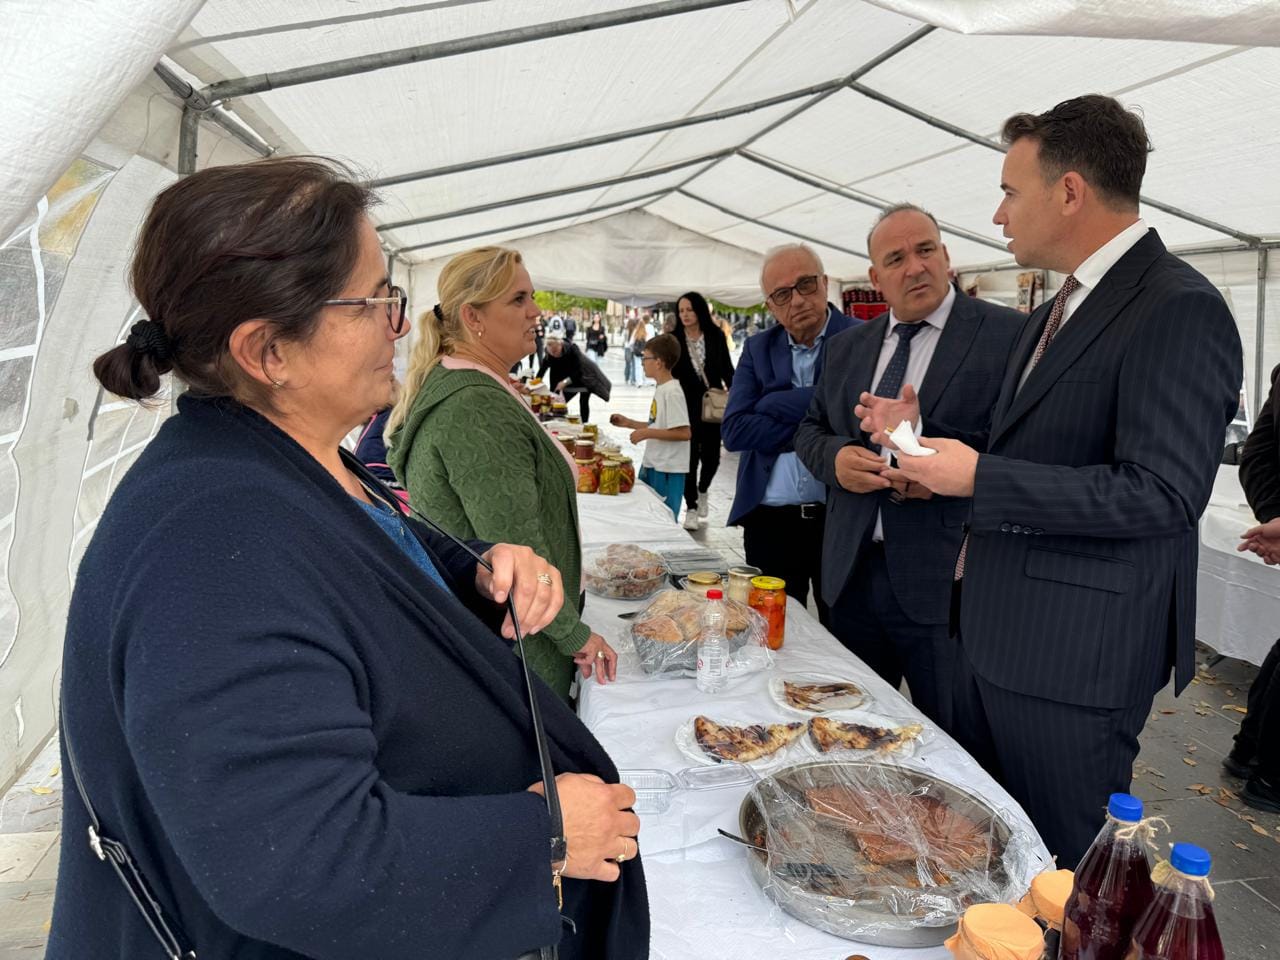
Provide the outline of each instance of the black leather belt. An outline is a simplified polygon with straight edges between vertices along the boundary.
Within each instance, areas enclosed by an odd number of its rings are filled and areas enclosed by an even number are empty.
[[[792,516],[797,516],[801,519],[808,520],[823,519],[825,512],[825,504],[818,502],[810,503],[772,506],[760,504],[756,509],[766,511],[785,512]]]

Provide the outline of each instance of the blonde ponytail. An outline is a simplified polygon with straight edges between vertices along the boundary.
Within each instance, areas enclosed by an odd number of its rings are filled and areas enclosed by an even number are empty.
[[[514,283],[517,266],[523,264],[520,252],[511,249],[491,246],[474,249],[457,255],[446,264],[437,282],[440,301],[434,309],[424,312],[417,323],[418,338],[411,352],[404,384],[384,431],[384,436],[393,443],[395,433],[405,421],[426,379],[443,356],[451,356],[457,344],[467,340],[468,336],[461,320],[461,308],[466,303],[478,308],[500,298]]]

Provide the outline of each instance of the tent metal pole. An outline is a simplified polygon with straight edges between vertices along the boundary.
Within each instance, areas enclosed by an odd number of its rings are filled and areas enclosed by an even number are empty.
[[[564,143],[418,171],[390,176],[371,181],[370,185],[376,189],[426,179],[585,149],[606,144],[730,118],[754,112],[797,99],[839,89],[845,85],[845,78],[838,79],[734,107]]]
[[[454,209],[435,214],[379,225],[376,229],[381,232],[439,221],[521,204],[554,198],[567,194],[607,188],[616,185],[663,175],[694,165],[704,164],[722,157],[731,152],[732,148],[641,172],[623,175],[588,183],[511,198],[459,209]]]
[[[933,116],[859,83],[850,84],[851,88],[867,97],[908,115],[929,125],[976,144],[1001,153],[1007,152],[1004,145]],[[1235,238],[1253,247],[1260,243],[1260,237],[1243,232],[1175,206],[1158,201],[1146,196],[1140,196],[1140,202],[1178,218]]]
[[[188,104],[184,104],[180,123],[178,165],[177,172],[180,177],[185,177],[195,172],[196,167],[200,113],[194,108]]]
[[[444,58],[686,13],[744,2],[744,0],[662,0],[662,1],[605,13],[595,14],[361,56],[213,83],[201,92],[212,101],[260,93],[289,86],[309,83],[419,62]]]
[[[640,204],[666,194],[667,190],[652,191],[636,197],[601,205],[590,207],[574,212],[562,213],[517,224],[505,226],[398,248],[394,252],[399,255],[407,252],[441,246],[482,237],[509,233],[530,227],[562,220],[569,220],[631,204]]]
[[[837,89],[844,89],[854,87],[858,79],[876,67],[881,65],[935,30],[934,26],[926,25],[882,51],[843,79]],[[756,141],[822,102],[837,91],[831,90],[822,92],[803,103],[774,122],[757,131],[738,145],[738,150],[744,150]],[[694,180],[718,166],[719,160],[705,170],[699,171],[678,185],[677,190],[682,189],[687,186]]]
[[[739,155],[748,160],[778,173],[825,192],[834,194],[878,210],[888,209],[891,204],[879,199],[863,195],[839,185],[826,183],[799,173],[751,151],[739,150]],[[999,242],[956,226],[940,223],[941,231],[979,244],[1003,251],[1007,249],[1005,245]]]
[[[677,188],[674,192],[710,207],[726,215],[744,222],[748,222],[805,241],[843,252],[866,260],[870,259],[865,252],[852,249],[824,240],[799,233],[791,229],[760,220],[729,209],[690,192],[683,188]]]
[[[1264,387],[1266,371],[1265,366],[1266,290],[1269,266],[1269,249],[1264,247],[1258,250],[1257,287],[1257,302],[1254,367],[1254,386],[1251,406],[1253,419],[1257,419],[1268,392]]]
[[[271,156],[277,150],[242,120],[220,103],[213,103],[162,62],[155,65],[154,71],[183,102],[184,106],[205,117],[222,128],[246,146],[263,157]]]

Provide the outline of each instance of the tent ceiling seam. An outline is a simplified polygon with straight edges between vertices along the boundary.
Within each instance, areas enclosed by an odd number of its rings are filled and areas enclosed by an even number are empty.
[[[575,193],[607,188],[638,180],[649,179],[699,164],[705,164],[722,156],[726,151],[722,150],[665,166],[635,173],[622,175],[601,180],[472,206],[379,225],[375,228],[380,232],[445,220],[538,201]]]
[[[274,89],[332,79],[430,60],[435,60],[567,35],[602,29],[745,2],[747,0],[661,0],[657,2],[601,14],[593,14],[535,25],[399,49],[216,82],[201,91],[211,100],[258,94]]]
[[[842,245],[803,234],[789,228],[766,222],[730,209],[680,188],[675,193],[710,207],[730,217],[803,240],[858,257],[870,261],[869,256],[864,252],[842,246]]]

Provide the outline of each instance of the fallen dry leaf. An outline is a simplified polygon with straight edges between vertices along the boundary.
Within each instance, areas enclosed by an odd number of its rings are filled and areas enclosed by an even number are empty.
[[[1224,691],[1228,697],[1235,697],[1237,692],[1233,689],[1228,688]]]
[[[1264,836],[1270,836],[1267,830],[1261,826],[1255,823],[1251,823],[1250,826],[1253,831],[1258,834]]]
[[[1165,715],[1172,715],[1176,714],[1176,711],[1171,709],[1161,709],[1158,713]]]
[[[57,777],[60,773],[60,765],[55,765],[50,772],[49,777]]]
[[[1237,841],[1232,841],[1233,846],[1243,850],[1250,851],[1248,850],[1252,849],[1245,844],[1241,842]]]
[[[1238,800],[1239,796],[1236,792],[1224,787],[1218,787],[1220,795],[1229,799]]]
[[[1193,744],[1187,744],[1185,749],[1190,753],[1195,753],[1198,749],[1197,745]]]
[[[1189,766],[1193,766],[1193,767],[1198,765],[1198,761],[1189,757],[1185,757],[1181,759],[1183,763]]]
[[[1148,767],[1145,772],[1149,773],[1155,776],[1163,778],[1166,777],[1164,773],[1152,767]]]
[[[42,796],[51,794],[54,792],[52,788],[40,786],[33,786],[29,790],[34,794]]]
[[[1247,708],[1236,704],[1224,704],[1222,709],[1236,712],[1242,714],[1247,714]]]
[[[1206,709],[1197,707],[1194,711],[1196,715],[1201,716],[1207,716],[1212,712]]]

